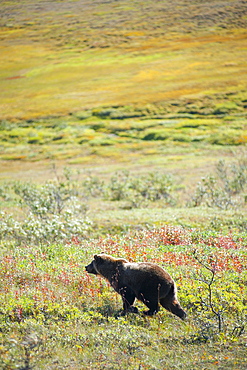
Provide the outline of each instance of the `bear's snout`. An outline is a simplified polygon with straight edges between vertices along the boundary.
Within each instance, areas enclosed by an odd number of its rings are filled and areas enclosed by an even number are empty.
[[[95,268],[94,267],[93,261],[92,263],[88,264],[90,265],[85,266],[85,270],[89,273],[97,275],[98,274]]]
[[[89,266],[92,264],[88,264],[90,265],[85,266],[85,270],[89,273],[91,273],[92,269],[92,266]]]

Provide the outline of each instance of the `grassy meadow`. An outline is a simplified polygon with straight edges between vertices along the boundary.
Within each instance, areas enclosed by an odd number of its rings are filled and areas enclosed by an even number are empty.
[[[17,369],[101,369],[159,370],[172,369],[205,370],[218,369],[241,370],[246,369],[247,252],[247,109],[247,7],[243,1],[209,0],[206,5],[203,1],[154,1],[148,0],[94,1],[84,0],[43,2],[6,0],[0,3],[0,309],[0,369],[8,370]],[[169,272],[177,283],[179,301],[189,316],[184,322],[162,309],[153,317],[130,313],[123,317],[121,298],[106,282],[85,272],[85,267],[96,253],[105,253],[135,261],[147,261],[157,263]],[[135,302],[140,312],[145,308],[140,302]]]

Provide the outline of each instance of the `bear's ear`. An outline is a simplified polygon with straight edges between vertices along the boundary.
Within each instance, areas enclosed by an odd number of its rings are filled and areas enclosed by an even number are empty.
[[[101,259],[100,256],[96,255],[94,255],[94,258],[96,261]]]

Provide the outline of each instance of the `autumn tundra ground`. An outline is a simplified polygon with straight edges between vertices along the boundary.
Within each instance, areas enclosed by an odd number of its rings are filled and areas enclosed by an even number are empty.
[[[0,185],[0,369],[131,369],[135,370],[194,369],[218,369],[241,370],[246,368],[247,224],[247,168],[246,145],[247,140],[246,45],[246,4],[242,1],[171,1],[51,1],[1,1],[0,24]],[[188,315],[184,322],[162,309],[153,318],[142,315],[144,304],[137,303],[140,314],[129,313],[123,317],[121,299],[104,280],[86,273],[85,268],[96,253],[105,253],[131,261],[156,263],[167,270],[177,283],[179,301]]]

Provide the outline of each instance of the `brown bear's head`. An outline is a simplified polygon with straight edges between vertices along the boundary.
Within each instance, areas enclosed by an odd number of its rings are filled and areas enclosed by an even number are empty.
[[[88,273],[91,273],[97,275],[101,275],[105,277],[108,275],[108,272],[113,272],[116,268],[122,264],[128,262],[124,259],[118,259],[108,255],[104,254],[100,254],[98,255],[94,255],[94,260],[88,265],[85,268]]]
[[[85,266],[86,271],[89,273],[97,275],[98,273],[96,269],[95,270],[94,261],[95,263],[94,259],[89,265]]]

